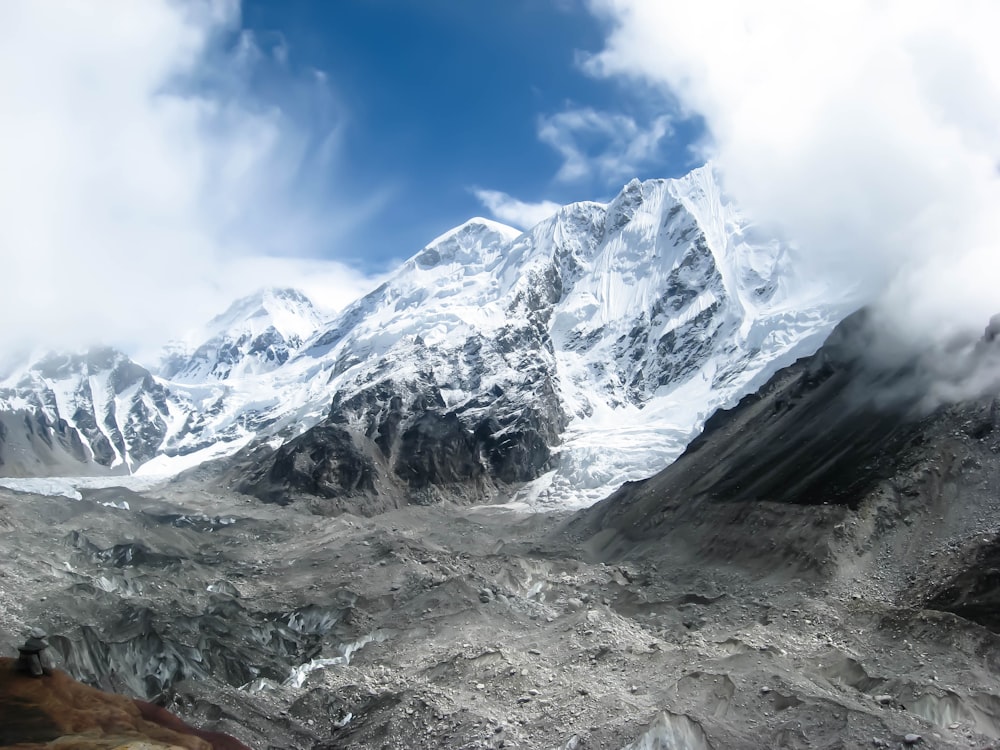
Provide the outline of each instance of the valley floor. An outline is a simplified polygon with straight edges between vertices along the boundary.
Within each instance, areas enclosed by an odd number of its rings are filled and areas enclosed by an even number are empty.
[[[83,491],[83,501],[0,490],[0,650],[10,656],[31,625],[47,629],[62,668],[99,686],[159,701],[195,725],[230,733],[255,748],[529,748],[726,750],[730,748],[990,747],[1000,736],[1000,637],[953,615],[905,607],[873,576],[836,566],[822,575],[746,566],[718,554],[700,559],[687,545],[650,546],[612,561],[571,534],[564,515],[523,515],[497,508],[414,507],[373,518],[312,516],[246,499],[169,485],[139,494],[118,488]],[[829,511],[795,508],[786,531],[800,547],[828,531]]]

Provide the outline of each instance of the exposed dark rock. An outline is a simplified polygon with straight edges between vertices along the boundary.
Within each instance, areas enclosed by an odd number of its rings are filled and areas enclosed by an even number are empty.
[[[495,341],[473,335],[453,350],[429,347],[419,335],[401,343],[397,354],[416,374],[399,378],[390,359],[351,388],[334,395],[327,420],[281,447],[272,458],[262,456],[268,467],[251,467],[247,476],[237,484],[241,490],[273,502],[287,503],[303,497],[313,509],[324,513],[345,511],[371,513],[408,504],[425,504],[448,500],[465,503],[486,501],[506,487],[534,479],[546,469],[567,420],[553,382],[552,343],[542,322],[559,293],[552,288],[558,272],[549,266],[513,303],[528,325],[506,326]],[[482,392],[482,375],[490,373],[482,359],[500,360],[523,379],[518,383],[497,383],[487,392]],[[469,395],[449,405],[442,394],[444,388]]]
[[[412,487],[417,488],[478,480],[483,475],[483,468],[480,462],[474,435],[468,432],[454,413],[425,412],[416,417],[402,434],[394,467],[395,473]]]
[[[950,529],[984,528],[992,502],[1000,483],[989,469],[1000,446],[996,428],[998,408],[989,388],[976,390],[977,372],[993,372],[998,353],[992,345],[968,341],[948,344],[944,356],[940,350],[916,353],[895,349],[865,313],[844,321],[820,351],[777,373],[760,391],[743,399],[734,409],[717,412],[674,464],[648,480],[626,485],[608,499],[579,514],[571,526],[588,538],[596,553],[612,558],[662,544],[688,545],[709,559],[739,560],[764,572],[774,566],[793,567],[801,573],[834,575],[839,557],[862,553],[887,555],[881,575],[887,576],[899,566],[891,552],[901,545],[928,545],[931,538],[912,539],[918,520],[937,519],[942,536]],[[939,564],[901,582],[909,602],[958,614],[995,630],[1000,624],[1000,554],[994,528],[957,563],[953,555],[942,555]],[[969,392],[967,397],[949,405],[933,398],[936,392]],[[779,542],[786,535],[798,541]]]
[[[982,625],[996,633],[1000,633],[1000,535],[974,540],[972,547],[966,554],[958,571],[932,590],[926,601],[926,608],[949,612]]]
[[[346,496],[375,491],[376,470],[372,461],[357,445],[351,432],[335,424],[326,423],[318,426],[279,448],[266,475],[266,481],[258,484],[251,479],[244,484],[244,491],[253,491],[263,487],[262,499],[283,504],[288,501],[287,490],[291,489],[324,498]]]
[[[878,399],[878,385],[886,395],[892,393],[893,383],[904,377],[903,368],[887,372],[863,362],[857,337],[863,334],[864,316],[856,316],[843,323],[820,352],[779,372],[762,390],[742,400],[736,408],[718,412],[709,419],[701,435],[694,439],[680,459],[654,478],[628,488],[593,510],[592,515],[627,513],[632,522],[624,525],[651,530],[661,506],[706,501],[738,503],[763,501],[808,504],[836,503],[855,507],[872,487],[895,472],[900,448],[920,432],[919,422],[907,411],[916,405],[913,400]]]
[[[24,419],[24,433],[13,437],[18,443],[18,471],[11,465],[4,473],[86,474],[92,467],[101,470],[125,464],[136,466],[152,458],[164,448],[171,395],[145,369],[114,349],[99,346],[79,355],[49,355],[38,362],[14,388],[0,391],[0,398],[13,397],[30,405]],[[74,388],[69,403],[60,404],[53,389],[37,377],[54,379]],[[93,391],[98,383],[103,383],[101,394]]]
[[[448,409],[435,386],[427,381],[409,386],[389,380],[381,381],[343,401],[336,397],[328,420],[278,449],[273,458],[264,458],[270,467],[253,469],[239,485],[241,490],[273,502],[286,503],[304,495],[339,501],[333,504],[319,504],[321,512],[341,511],[372,512],[410,502],[423,503],[449,499],[465,503],[485,500],[495,494],[497,483],[513,484],[534,479],[546,468],[565,419],[553,394],[534,405],[524,405],[521,398],[500,392],[485,401],[472,400],[456,408]],[[541,382],[540,392],[550,387]],[[483,418],[484,411],[497,415]]]

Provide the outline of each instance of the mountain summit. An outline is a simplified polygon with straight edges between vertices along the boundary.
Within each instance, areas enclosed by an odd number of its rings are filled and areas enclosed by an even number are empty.
[[[295,289],[267,288],[233,303],[225,312],[211,320],[204,329],[187,336],[194,345],[177,342],[168,345],[158,372],[167,380],[196,384],[210,379],[221,380],[252,375],[272,370],[286,362],[291,354],[319,329],[325,319],[310,299]]]

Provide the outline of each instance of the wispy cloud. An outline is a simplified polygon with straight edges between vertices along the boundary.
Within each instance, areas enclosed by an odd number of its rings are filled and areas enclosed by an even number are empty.
[[[709,152],[733,197],[759,221],[771,224],[796,241],[816,272],[849,283],[863,281],[901,327],[922,338],[967,326],[981,327],[1000,306],[1000,211],[1000,48],[994,34],[1000,26],[1000,5],[989,0],[954,3],[941,0],[846,0],[834,3],[803,3],[792,0],[712,0],[696,3],[667,0],[591,0],[591,9],[609,24],[604,49],[584,63],[590,73],[657,89],[686,112],[701,114],[711,137]],[[575,170],[575,152],[565,145],[569,175]]]
[[[501,191],[484,189],[475,189],[471,191],[496,219],[521,229],[529,229],[554,214],[561,206],[557,203],[545,200],[533,203],[520,200]]]
[[[672,133],[672,118],[666,114],[656,116],[645,124],[625,113],[602,111],[587,107],[567,109],[559,113],[541,116],[538,122],[538,138],[553,148],[562,157],[562,163],[554,177],[554,181],[570,184],[596,181],[601,189],[618,187],[650,166],[662,160],[664,144]],[[562,205],[549,200],[527,202],[501,191],[476,188],[472,192],[495,218],[523,229],[529,228],[555,213]]]
[[[608,185],[633,177],[645,166],[660,159],[665,138],[672,133],[671,116],[661,114],[645,124],[640,124],[634,117],[622,113],[601,111],[590,108],[573,108],[552,115],[542,116],[539,121],[538,138],[559,152],[563,161],[555,177],[558,181],[571,182],[595,178]]]
[[[288,49],[285,43],[264,47],[240,25],[239,4],[233,0],[146,0],[142,2],[63,3],[38,0],[0,2],[0,165],[0,261],[5,287],[0,299],[0,349],[16,345],[74,346],[97,340],[129,345],[164,336],[219,311],[225,299],[278,279],[285,283],[307,276],[295,256],[316,256],[380,209],[380,202],[338,204],[336,135],[348,118],[325,76],[296,77],[287,71]],[[339,305],[356,292],[359,275],[336,263],[346,281],[339,291],[334,284],[325,303]],[[271,276],[250,281],[239,268],[247,258],[267,258]],[[281,86],[257,87],[263,79],[280,77]],[[284,92],[280,98],[262,96],[258,89]]]

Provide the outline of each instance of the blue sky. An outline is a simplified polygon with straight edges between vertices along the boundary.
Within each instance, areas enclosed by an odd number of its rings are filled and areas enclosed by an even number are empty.
[[[329,254],[374,268],[412,254],[433,237],[472,216],[493,214],[476,195],[476,190],[499,191],[526,202],[608,199],[629,179],[677,175],[695,166],[689,144],[699,134],[697,121],[666,116],[663,97],[586,74],[578,61],[601,48],[607,28],[579,2],[539,2],[535,0],[341,0],[333,2],[246,0],[241,22],[259,47],[284,62],[271,68],[272,77],[257,81],[261,96],[298,109],[295,115],[322,134],[324,128],[338,128],[338,153],[330,168],[330,201],[337,201],[345,190],[371,197],[370,214],[348,234],[330,240]],[[315,101],[284,101],[287,76],[301,80],[322,71],[330,102],[318,113]],[[627,153],[642,141],[638,153]]]

